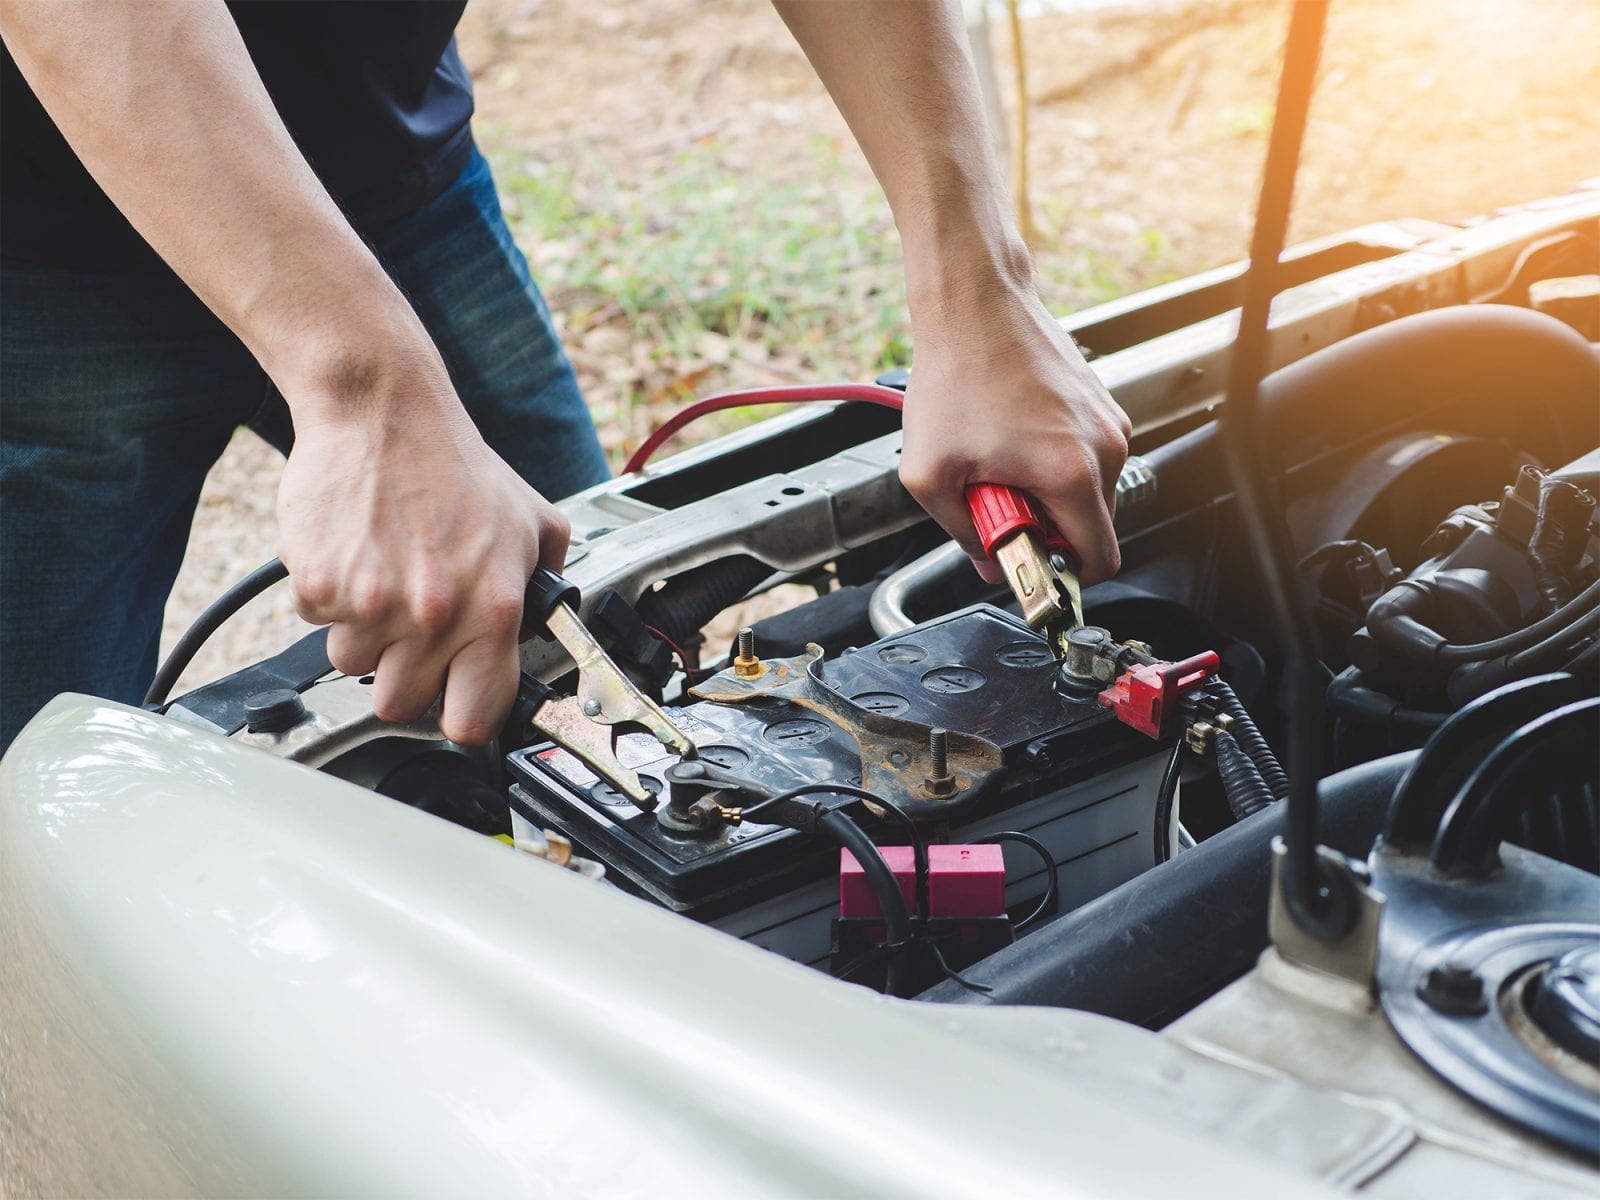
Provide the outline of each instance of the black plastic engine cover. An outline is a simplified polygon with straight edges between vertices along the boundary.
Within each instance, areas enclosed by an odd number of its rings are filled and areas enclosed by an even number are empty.
[[[855,704],[928,725],[975,734],[1000,746],[1007,762],[999,784],[980,802],[951,814],[963,824],[1152,753],[1155,744],[1123,726],[1097,702],[1096,690],[1063,683],[1044,640],[1017,619],[989,605],[977,605],[839,656],[825,664],[825,683]],[[513,805],[526,819],[558,829],[611,868],[612,878],[676,909],[708,920],[837,871],[837,848],[789,829],[752,823],[692,836],[668,831],[564,751],[546,742],[508,755]],[[698,745],[702,759],[745,776],[771,792],[818,781],[860,783],[860,760],[855,740],[816,713],[768,697],[737,704],[702,702],[669,711]],[[666,770],[676,759],[645,734],[626,734],[618,742],[619,759],[634,768],[652,791],[667,791]]]

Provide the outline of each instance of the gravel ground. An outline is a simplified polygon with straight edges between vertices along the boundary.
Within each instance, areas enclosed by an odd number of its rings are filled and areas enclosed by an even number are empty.
[[[1141,5],[1087,13],[1045,13],[1026,23],[1034,206],[1051,239],[1050,261],[1075,250],[1127,288],[1240,257],[1245,245],[1271,103],[1284,11],[1272,0],[1209,4]],[[1408,216],[1454,219],[1539,196],[1599,173],[1600,7],[1591,0],[1346,0],[1335,4],[1292,232],[1301,239],[1379,219]],[[492,156],[606,169],[619,187],[647,188],[662,155],[709,150],[759,180],[791,176],[819,136],[841,145],[852,188],[873,186],[836,113],[769,7],[740,0],[473,0],[462,28],[462,50],[478,81],[478,137]],[[218,591],[272,554],[278,457],[249,433],[240,433],[210,476],[165,627],[167,646]],[[282,648],[300,630],[281,587],[256,603],[208,646],[185,677],[185,687]],[[597,412],[612,412],[605,361],[586,354],[580,368]],[[1011,92],[1010,54],[996,27],[995,57],[1003,95]],[[1064,312],[1085,298],[1068,284],[1046,294]],[[613,350],[621,358],[636,352],[623,336]]]

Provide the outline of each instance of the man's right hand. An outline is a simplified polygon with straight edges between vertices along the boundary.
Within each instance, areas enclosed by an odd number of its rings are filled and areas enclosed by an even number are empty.
[[[570,533],[566,519],[487,446],[457,400],[438,355],[424,343],[404,362],[334,374],[336,395],[292,397],[297,438],[280,483],[278,553],[288,569],[298,611],[310,623],[331,625],[328,647],[331,663],[349,676],[375,675],[372,703],[379,718],[399,723],[415,720],[443,693],[441,730],[457,742],[478,744],[496,735],[515,698],[519,670],[517,649],[524,590],[536,566],[562,567]]]

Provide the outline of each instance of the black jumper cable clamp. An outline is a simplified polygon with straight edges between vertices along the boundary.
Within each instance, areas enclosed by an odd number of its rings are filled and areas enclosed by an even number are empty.
[[[613,741],[619,727],[638,727],[685,760],[696,757],[695,745],[658,704],[645,695],[600,646],[578,615],[580,592],[576,585],[545,566],[535,570],[524,597],[524,629],[541,631],[561,644],[577,667],[578,685],[574,695],[561,695],[541,681],[523,674],[514,721],[528,725],[579,759],[604,780],[647,812],[655,807],[658,798],[642,784],[637,774],[618,759]]]

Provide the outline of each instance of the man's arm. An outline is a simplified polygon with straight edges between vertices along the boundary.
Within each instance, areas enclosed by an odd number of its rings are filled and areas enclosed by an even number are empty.
[[[516,644],[524,586],[538,562],[560,567],[567,546],[567,522],[484,444],[459,402],[442,361],[414,312],[322,187],[282,124],[222,0],[3,0],[0,34],[37,96],[95,179],[145,239],[246,345],[287,399],[297,438],[278,493],[279,545],[302,617],[331,627],[328,647],[334,666],[351,675],[376,672],[373,701],[380,717],[414,720],[444,691],[443,730],[457,740],[475,742],[492,736],[513,700],[517,681]]]
[[[1035,294],[1029,255],[1014,226],[993,153],[956,0],[775,0],[776,6],[839,106],[887,195],[903,244],[916,360],[905,408],[901,479],[993,580],[999,575],[985,560],[963,497],[966,485],[985,481],[1019,487],[1036,499],[1081,555],[1085,583],[1107,578],[1121,565],[1111,521],[1115,482],[1128,452],[1129,422]]]

